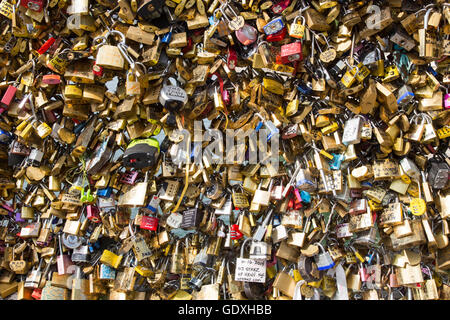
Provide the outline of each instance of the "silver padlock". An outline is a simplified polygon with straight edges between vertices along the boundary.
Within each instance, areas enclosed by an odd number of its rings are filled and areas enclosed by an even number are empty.
[[[77,248],[73,249],[73,252],[71,258],[72,262],[88,262],[90,258],[90,254],[88,245],[82,245]]]
[[[188,101],[188,97],[184,89],[178,86],[177,85],[175,79],[169,77],[165,82],[162,89],[161,89],[159,97],[159,101],[163,107],[172,112],[176,111],[183,107]],[[167,80],[171,82],[171,86],[167,84]]]
[[[335,264],[331,256],[328,251],[326,251],[320,243],[315,244],[320,247],[320,248],[322,252],[315,256],[314,258],[317,265],[318,270],[327,270],[333,267],[334,267]]]

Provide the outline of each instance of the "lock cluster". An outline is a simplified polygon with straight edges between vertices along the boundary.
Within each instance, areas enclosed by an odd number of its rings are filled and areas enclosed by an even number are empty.
[[[450,4],[440,0],[97,0],[0,0],[0,292],[1,299],[42,300],[450,300],[450,230],[449,148],[450,126]]]

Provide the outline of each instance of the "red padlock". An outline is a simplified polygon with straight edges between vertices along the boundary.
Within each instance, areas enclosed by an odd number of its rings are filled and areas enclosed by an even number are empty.
[[[281,14],[289,5],[291,1],[289,0],[281,0],[272,6],[272,12],[275,14]]]
[[[281,46],[281,51],[280,55],[282,63],[285,64],[290,63],[296,61],[302,60],[302,50],[301,43],[299,42],[294,42]]]
[[[101,220],[99,213],[99,210],[97,206],[91,205],[90,204],[86,206],[87,218],[88,219],[91,221],[95,223],[99,223]]]
[[[230,236],[232,240],[237,240],[242,238],[243,236],[244,235],[240,232],[238,224],[234,224],[230,226]]]
[[[43,111],[47,120],[46,122],[50,124],[55,122],[59,119],[56,116],[55,112],[52,110],[47,110],[43,109]]]
[[[288,203],[288,207],[289,209],[293,209],[294,207],[295,202],[294,198],[290,198]]]
[[[4,106],[9,107],[15,96],[17,89],[17,87],[9,85],[2,98],[1,103]]]
[[[51,37],[36,51],[41,55],[47,52],[48,50],[53,44],[56,40],[55,38]]]
[[[227,65],[230,70],[234,70],[236,66],[237,60],[237,55],[235,50],[231,47],[228,48]]]
[[[188,40],[187,46],[186,46],[181,50],[183,54],[185,54],[191,50],[193,45],[193,41],[191,37],[189,37]]]
[[[94,63],[92,70],[94,75],[99,77],[103,76],[103,67],[102,67],[98,65],[97,66],[95,62]]]
[[[21,0],[20,3],[20,5],[33,11],[39,12],[42,11],[45,5],[45,0]]]
[[[141,220],[140,228],[143,229],[152,231],[156,231],[158,226],[159,220],[157,217],[151,216],[143,216]]]
[[[35,288],[30,296],[36,300],[41,300],[42,290],[43,289]]]
[[[285,26],[282,30],[277,33],[272,34],[267,36],[266,39],[267,42],[276,42],[280,41],[284,39],[287,33],[287,30]]]

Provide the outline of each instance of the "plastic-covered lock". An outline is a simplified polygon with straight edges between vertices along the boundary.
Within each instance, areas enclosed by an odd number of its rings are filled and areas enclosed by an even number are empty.
[[[126,167],[130,167],[138,169],[148,168],[153,166],[157,163],[159,156],[160,152],[159,143],[155,138],[149,138],[145,139],[136,139],[131,142],[127,147],[123,155],[123,162]]]

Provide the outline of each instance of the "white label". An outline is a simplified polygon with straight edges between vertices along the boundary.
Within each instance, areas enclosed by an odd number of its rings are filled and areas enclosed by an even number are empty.
[[[236,262],[235,277],[235,281],[256,282],[265,283],[266,279],[266,260],[257,260],[242,258],[237,258]]]

